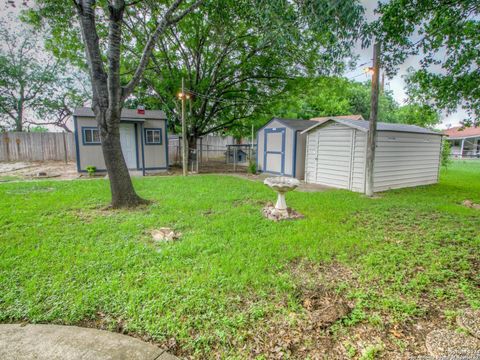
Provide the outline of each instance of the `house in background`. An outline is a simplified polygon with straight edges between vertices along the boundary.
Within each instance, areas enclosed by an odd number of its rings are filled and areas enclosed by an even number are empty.
[[[443,131],[444,135],[448,136],[447,140],[450,142],[451,148],[451,152],[452,156],[459,158],[480,158],[480,127],[454,127]]]
[[[332,119],[364,120],[361,115],[347,115],[343,116],[319,117],[308,120],[274,118],[257,131],[257,167],[258,171],[277,175],[291,176],[301,180],[304,179],[305,165],[305,143],[306,135],[301,133],[306,129],[316,124]]]
[[[142,173],[166,170],[168,166],[168,150],[167,119],[165,113],[159,110],[127,109],[122,109],[120,127],[120,139],[123,153],[128,169],[142,171]],[[88,166],[95,166],[98,172],[106,171],[100,139],[99,131],[92,108],[76,108],[73,114],[77,164],[77,170],[85,173]]]

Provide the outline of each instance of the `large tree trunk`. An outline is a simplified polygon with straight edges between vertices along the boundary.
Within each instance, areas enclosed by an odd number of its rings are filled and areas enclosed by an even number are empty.
[[[123,0],[118,0],[110,6],[110,15],[107,56],[108,60],[108,76],[105,70],[100,49],[99,39],[96,31],[95,14],[95,0],[83,0],[78,9],[83,38],[91,77],[93,97],[92,106],[100,132],[103,156],[109,177],[112,197],[112,206],[116,208],[125,207],[133,207],[148,202],[139,197],[135,192],[121,148],[119,128],[121,111],[122,106],[120,76],[119,72],[120,64],[121,27],[123,15],[124,5]]]
[[[110,182],[110,186],[112,198],[112,207],[116,208],[123,207],[134,207],[138,205],[148,203],[148,202],[137,195],[134,189],[127,166],[122,153],[119,131],[119,115],[107,111],[99,114],[98,122],[101,123],[105,122],[111,125],[108,132],[103,129],[101,131],[102,149],[105,162]],[[108,117],[103,120],[103,116]],[[116,115],[118,119],[113,119]]]
[[[96,18],[95,9],[97,5],[96,0],[74,0],[79,17],[82,36],[85,46],[87,62],[89,66],[92,88],[92,106],[100,131],[104,158],[110,181],[113,207],[131,207],[148,202],[139,197],[134,190],[121,148],[119,128],[120,123],[121,109],[126,99],[133,91],[140,81],[147,65],[156,42],[167,27],[175,24],[201,4],[202,0],[198,0],[176,16],[172,16],[184,0],[175,0],[166,11],[164,16],[147,41],[138,66],[132,78],[128,84],[122,87],[120,79],[120,66],[123,18],[125,9],[127,5],[125,0],[109,0],[108,5],[108,17],[107,66],[105,65],[96,26]]]

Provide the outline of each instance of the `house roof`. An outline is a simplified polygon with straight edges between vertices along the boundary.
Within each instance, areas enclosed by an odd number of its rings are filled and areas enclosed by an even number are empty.
[[[409,125],[393,123],[389,123],[377,122],[377,131],[386,131],[399,132],[416,133],[436,135],[442,136],[444,134],[432,130],[413,125]],[[326,121],[333,121],[368,133],[369,127],[369,121],[361,120],[350,120],[330,118],[330,119]],[[325,122],[319,122],[310,127],[301,133],[305,133],[325,123]]]
[[[166,119],[166,116],[164,112],[160,110],[145,110],[145,114],[138,114],[136,109],[129,109],[123,108],[121,114],[121,119],[136,119],[140,120],[145,119]],[[82,107],[74,109],[73,116],[86,117],[95,117],[94,113],[92,109],[88,107]]]
[[[350,120],[364,120],[363,116],[359,114],[355,114],[357,115],[351,115],[331,116],[319,117],[311,118],[310,120],[319,122],[323,122],[331,119]]]
[[[458,127],[454,127],[443,131],[443,134],[449,136],[449,138],[453,139],[457,139],[480,136],[480,127],[464,127],[466,128]]]

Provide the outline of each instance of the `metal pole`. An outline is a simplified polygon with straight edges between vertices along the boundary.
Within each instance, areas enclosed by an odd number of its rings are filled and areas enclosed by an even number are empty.
[[[187,176],[188,172],[188,154],[187,133],[185,115],[185,111],[186,103],[185,105],[186,98],[184,84],[184,79],[182,76],[182,88],[181,95],[182,107],[181,111],[182,123],[182,160],[183,176]]]
[[[63,140],[64,152],[65,158],[64,156],[65,164],[68,164],[68,156],[66,140],[66,134],[65,132],[61,133],[63,134]]]
[[[234,158],[234,172],[236,172],[236,168],[237,156],[237,148],[238,147],[234,146],[234,154],[233,152]]]
[[[378,111],[379,80],[380,54],[380,43],[376,42],[374,46],[374,57],[372,81],[371,106],[369,130],[367,140],[366,170],[366,195],[370,197],[373,196],[374,188],[374,164],[376,140],[376,135]]]

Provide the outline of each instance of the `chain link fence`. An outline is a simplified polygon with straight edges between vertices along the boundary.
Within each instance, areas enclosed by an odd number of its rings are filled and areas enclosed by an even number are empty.
[[[256,145],[248,143],[240,144],[234,144],[235,140],[231,137],[224,137],[209,136],[198,139],[196,148],[189,148],[189,159],[188,170],[192,172],[203,173],[211,173],[234,172],[247,173],[249,164],[256,163]],[[169,163],[171,166],[181,168],[182,164],[182,145],[181,138],[174,136],[169,139]]]

